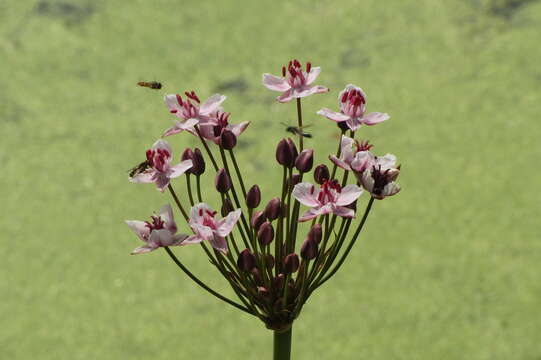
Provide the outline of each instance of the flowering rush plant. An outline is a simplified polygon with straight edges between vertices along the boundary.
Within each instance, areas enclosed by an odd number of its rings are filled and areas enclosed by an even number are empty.
[[[277,168],[282,170],[282,182],[266,204],[261,204],[262,194],[258,185],[245,178],[235,155],[236,140],[249,127],[249,122],[230,123],[230,115],[221,107],[227,97],[219,94],[212,95],[203,103],[194,91],[165,96],[165,106],[175,121],[146,152],[145,160],[130,172],[130,181],[134,183],[153,183],[160,192],[168,191],[180,213],[182,225],[177,226],[171,205],[166,204],[146,221],[129,220],[125,222],[143,243],[131,253],[142,254],[162,248],[184,273],[207,292],[240,310],[258,318],[274,333],[274,359],[290,359],[292,327],[310,296],[340,269],[358,238],[374,202],[396,194],[400,189],[396,181],[400,171],[394,155],[374,155],[370,142],[355,138],[364,126],[372,126],[390,118],[387,113],[367,112],[367,96],[360,87],[349,84],[338,95],[338,107],[336,111],[324,108],[316,113],[334,122],[340,135],[337,152],[328,156],[330,163],[314,166],[314,150],[304,146],[305,132],[296,131],[297,139],[286,138],[279,140],[276,149]],[[281,68],[281,76],[263,74],[263,85],[270,90],[280,92],[277,101],[281,103],[296,102],[299,129],[303,126],[301,99],[311,95],[329,93],[329,88],[313,84],[321,70],[308,62],[304,67],[297,59]],[[236,295],[235,299],[226,296],[211,288],[189,270],[180,259],[183,248],[173,253],[172,246],[199,246],[212,265],[229,284]],[[200,140],[202,148],[185,148],[178,163],[166,138],[170,136],[195,136]],[[213,177],[219,203],[209,204],[203,195],[208,195],[210,189],[201,189],[201,177],[206,174]],[[182,191],[174,190],[173,182],[183,177]]]

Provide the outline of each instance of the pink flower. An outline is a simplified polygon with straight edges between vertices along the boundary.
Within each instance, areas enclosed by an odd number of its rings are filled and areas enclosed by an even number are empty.
[[[282,77],[278,77],[267,73],[263,74],[263,85],[269,89],[274,91],[278,91],[283,93],[276,99],[280,102],[285,103],[290,101],[294,98],[300,98],[308,96],[312,94],[329,92],[328,88],[318,85],[311,85],[315,80],[321,71],[321,67],[311,67],[310,61],[306,65],[306,71],[303,70],[299,61],[295,59],[289,62],[288,67],[282,67]]]
[[[361,195],[363,190],[356,185],[347,185],[343,189],[336,180],[327,180],[322,184],[320,189],[316,189],[315,186],[309,183],[300,183],[295,186],[292,193],[295,198],[304,205],[312,208],[302,215],[299,220],[301,222],[307,221],[321,215],[332,213],[339,216],[350,218],[354,217],[354,210],[345,207],[352,203]]]
[[[355,173],[358,179],[366,190],[371,193],[372,197],[380,200],[388,196],[392,196],[400,191],[400,186],[395,181],[400,172],[400,167],[395,167],[396,157],[391,154],[386,154],[385,156],[376,158],[373,166],[362,173]]]
[[[180,95],[176,94],[176,95],[171,94],[165,96],[164,100],[170,112],[179,118],[172,127],[166,130],[162,136],[168,136],[187,130],[194,133],[193,127],[198,124],[211,123],[216,123],[211,114],[215,113],[226,98],[226,96],[218,94],[213,95],[200,106],[199,105],[200,101],[194,91],[190,92],[184,92],[187,98],[183,100]]]
[[[208,240],[213,248],[226,254],[228,250],[225,237],[230,234],[239,218],[241,215],[241,209],[230,212],[227,216],[219,220],[215,219],[217,212],[212,210],[206,203],[199,203],[192,207],[190,214],[190,218],[189,222],[191,227],[195,234],[184,241],[186,244],[203,242],[201,241]]]
[[[133,250],[132,254],[140,254],[150,252],[160,247],[176,246],[183,245],[183,241],[189,236],[185,234],[176,234],[177,230],[176,224],[173,218],[173,213],[170,205],[163,205],[158,215],[151,216],[151,222],[147,221],[127,220],[126,222],[130,229],[146,244]]]
[[[216,120],[216,124],[210,123],[201,124],[200,129],[201,135],[205,138],[212,141],[217,144],[219,144],[221,134],[225,130],[229,130],[237,137],[247,128],[250,123],[248,120],[239,124],[229,124],[228,120],[231,113],[224,112],[219,110],[211,116]]]
[[[318,111],[317,114],[327,117],[327,118],[336,122],[345,122],[352,131],[356,131],[362,124],[373,125],[384,121],[390,118],[389,114],[376,112],[365,114],[366,108],[366,96],[362,89],[351,84],[349,84],[339,95],[340,112],[335,112],[329,109],[325,108]]]
[[[134,183],[155,183],[158,189],[163,192],[165,188],[169,185],[170,179],[175,178],[180,176],[192,167],[192,160],[181,161],[178,165],[170,166],[171,158],[171,148],[167,142],[160,139],[154,143],[151,149],[147,150],[146,154],[147,160],[146,162],[147,168],[143,171],[130,178],[130,181]]]
[[[375,164],[375,156],[369,151],[372,146],[368,141],[360,142],[346,136],[342,136],[340,158],[338,158],[334,155],[330,155],[329,158],[333,163],[345,170],[358,172],[360,173],[369,168]]]

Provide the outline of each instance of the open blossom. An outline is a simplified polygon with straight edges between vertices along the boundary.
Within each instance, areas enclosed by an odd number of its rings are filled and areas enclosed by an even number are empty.
[[[143,171],[136,174],[130,178],[130,181],[136,183],[155,183],[158,189],[163,192],[165,188],[169,185],[170,179],[179,177],[192,167],[192,160],[181,161],[178,165],[171,166],[172,153],[170,145],[165,141],[160,139],[153,144],[152,148],[146,151],[146,158],[147,168]]]
[[[205,203],[199,203],[191,208],[189,223],[195,234],[184,241],[185,244],[198,243],[205,240],[210,242],[211,246],[215,249],[223,253],[227,253],[228,249],[225,237],[229,235],[233,229],[241,214],[241,209],[230,212],[227,216],[219,220],[215,218],[217,212],[213,210]]]
[[[198,124],[213,123],[215,125],[216,121],[211,114],[218,112],[221,104],[225,101],[226,96],[218,94],[214,94],[201,105],[200,105],[200,100],[193,90],[190,92],[185,92],[186,99],[184,99],[178,94],[174,94],[166,95],[164,100],[170,112],[179,118],[172,127],[166,130],[163,135],[164,137],[178,133],[187,130],[193,133],[193,127]]]
[[[327,117],[327,118],[336,122],[345,122],[352,131],[356,131],[362,124],[373,125],[385,121],[391,117],[387,113],[374,112],[366,114],[366,96],[362,89],[351,84],[348,84],[344,90],[339,95],[340,112],[335,112],[329,109],[325,108],[318,111],[317,114]]]
[[[130,229],[146,244],[133,250],[132,254],[140,254],[149,252],[161,247],[182,245],[183,241],[189,236],[185,234],[177,234],[177,227],[173,217],[173,213],[170,205],[164,205],[161,209],[158,215],[151,216],[151,221],[147,221],[127,220],[126,222]]]
[[[317,85],[311,85],[315,80],[321,71],[321,67],[312,67],[310,62],[306,63],[306,72],[299,61],[297,59],[290,61],[287,67],[282,67],[282,77],[278,77],[267,73],[263,74],[263,85],[269,89],[275,91],[283,92],[277,99],[278,101],[283,103],[291,101],[294,98],[300,98],[308,96],[312,94],[329,92],[329,89],[323,86]]]
[[[375,164],[375,156],[369,151],[372,146],[368,141],[360,142],[351,138],[346,136],[342,136],[341,141],[341,147],[340,158],[338,158],[334,155],[330,155],[329,158],[333,163],[345,170],[358,172],[361,173]]]
[[[385,156],[376,158],[373,166],[362,173],[355,173],[358,179],[366,190],[375,198],[380,200],[388,196],[392,196],[400,191],[400,186],[395,181],[400,172],[400,167],[395,166],[396,162],[396,157],[391,154],[386,154]]]
[[[327,180],[322,184],[320,189],[316,189],[314,185],[305,182],[295,185],[292,194],[298,201],[307,206],[312,207],[300,217],[299,221],[302,222],[310,220],[318,216],[331,213],[343,217],[352,218],[354,215],[354,210],[345,207],[354,202],[362,193],[362,189],[355,185],[347,185],[343,189],[336,180]]]
[[[207,139],[212,141],[217,144],[219,144],[221,134],[225,130],[229,130],[237,137],[247,128],[250,123],[249,121],[245,121],[238,124],[230,124],[228,120],[229,120],[230,113],[224,112],[219,110],[211,116],[215,121],[217,123],[208,123],[200,124],[200,131],[202,136]]]

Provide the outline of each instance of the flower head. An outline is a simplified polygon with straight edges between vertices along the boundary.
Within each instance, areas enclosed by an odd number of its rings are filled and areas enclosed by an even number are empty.
[[[220,137],[225,130],[229,130],[237,137],[247,128],[250,123],[249,121],[242,122],[239,124],[230,124],[229,121],[230,113],[224,112],[219,110],[211,115],[211,118],[215,120],[213,122],[201,123],[200,126],[201,135],[205,138],[214,142],[219,145],[220,141]]]
[[[380,200],[388,196],[392,196],[400,191],[400,186],[395,181],[400,172],[400,166],[395,166],[396,161],[396,157],[391,154],[384,155],[386,156],[376,158],[373,166],[362,173],[356,173],[357,177],[365,189],[371,193],[372,197]]]
[[[227,253],[228,249],[225,237],[229,235],[233,229],[241,214],[241,208],[229,213],[226,217],[219,220],[215,218],[217,212],[213,210],[205,203],[199,203],[192,207],[190,214],[190,218],[189,223],[195,234],[184,241],[186,244],[203,242],[205,240],[209,241],[212,247],[223,253]]]
[[[173,213],[170,205],[163,205],[158,215],[151,216],[151,221],[147,221],[127,220],[126,222],[130,229],[146,244],[133,250],[132,254],[138,254],[150,252],[160,247],[183,245],[183,241],[189,236],[185,234],[176,234],[177,230],[176,224],[173,218]]]
[[[269,89],[274,91],[278,91],[283,93],[276,99],[280,102],[285,103],[290,101],[294,98],[300,98],[319,93],[324,93],[329,91],[328,88],[318,85],[311,85],[315,80],[321,71],[321,67],[312,67],[310,62],[307,62],[306,66],[306,70],[304,70],[300,62],[296,59],[289,62],[287,69],[284,65],[282,68],[282,77],[278,77],[267,73],[263,74],[263,85]]]
[[[345,170],[358,172],[361,173],[375,164],[375,156],[369,151],[373,146],[367,142],[369,141],[360,142],[346,136],[342,136],[341,141],[341,145],[340,158],[338,158],[334,155],[330,155],[329,158],[333,163]]]
[[[186,130],[193,133],[194,131],[193,127],[198,124],[210,123],[214,124],[218,121],[211,115],[216,113],[219,109],[224,100],[225,102],[226,96],[218,94],[214,94],[201,105],[199,97],[195,94],[194,90],[190,92],[185,92],[186,99],[183,99],[181,95],[177,94],[166,95],[164,99],[166,105],[169,109],[169,112],[179,118],[172,127],[166,130],[162,136],[169,136]]]
[[[295,198],[304,205],[312,208],[302,215],[299,220],[301,222],[307,221],[321,215],[332,213],[338,216],[352,218],[354,215],[354,210],[345,207],[354,202],[362,193],[362,189],[355,185],[347,185],[343,189],[336,180],[327,180],[321,185],[320,189],[316,189],[315,186],[309,183],[300,183],[295,186],[292,193]]]
[[[318,111],[317,114],[327,117],[329,119],[339,123],[346,122],[347,126],[353,131],[356,131],[362,124],[373,125],[385,121],[391,117],[385,113],[376,112],[365,114],[366,110],[366,96],[362,89],[351,84],[348,84],[344,90],[340,93],[338,98],[340,107],[340,112],[335,112],[330,109],[324,108]]]
[[[170,165],[172,157],[171,155],[172,151],[170,145],[165,141],[160,139],[153,144],[152,148],[146,151],[146,159],[147,168],[143,171],[136,174],[132,177],[130,177],[130,181],[134,183],[150,183],[154,182],[159,190],[163,192],[165,188],[169,185],[170,179],[179,177],[192,167],[192,161],[188,160],[182,161],[178,164],[173,166]]]

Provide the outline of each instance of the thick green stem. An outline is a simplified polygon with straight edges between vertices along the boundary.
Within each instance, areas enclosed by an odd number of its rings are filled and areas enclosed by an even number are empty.
[[[292,330],[291,326],[289,329],[283,332],[274,331],[274,343],[273,360],[291,360],[291,348]]]

